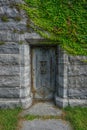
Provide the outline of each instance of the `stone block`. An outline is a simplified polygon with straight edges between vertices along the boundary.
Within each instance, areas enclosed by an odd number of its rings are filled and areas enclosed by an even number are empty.
[[[24,1],[22,0],[0,0],[0,6],[4,6],[12,4],[20,3],[24,3]]]
[[[7,42],[18,42],[26,40],[25,39],[25,34],[14,33],[13,31],[9,30],[5,31],[0,31],[0,41]]]
[[[83,88],[79,87],[81,88],[73,88],[75,89],[69,88],[68,90],[68,94],[69,98],[76,99],[87,99],[87,88]]]
[[[3,66],[8,67],[12,67],[10,66],[17,67],[20,65],[20,58],[18,54],[14,55],[16,54],[0,54],[0,68]]]
[[[20,69],[22,74],[26,75],[29,74],[31,73],[30,66],[21,66]],[[28,76],[29,76],[30,75],[28,75]]]
[[[58,107],[62,107],[63,108],[68,106],[69,104],[68,103],[68,99],[66,97],[65,99],[57,96],[56,94],[55,97],[55,102]]]
[[[20,91],[20,97],[23,98],[28,97],[29,96],[31,92],[31,88],[29,87],[25,88],[21,88]]]
[[[20,67],[18,66],[13,65],[9,66],[5,65],[7,66],[0,66],[0,76],[8,76],[10,75],[15,76],[13,75],[18,76],[20,75]]]
[[[14,32],[14,33],[18,32],[19,33],[24,33],[26,30],[27,32],[26,21],[21,21],[17,23],[18,22],[14,21],[9,20],[9,22],[4,22],[6,23],[0,22],[0,30],[10,30]]]
[[[69,99],[68,102],[69,100],[69,105],[73,107],[78,106],[87,106],[87,99]]]
[[[28,78],[23,77],[25,78],[22,77],[20,80],[21,88],[29,88],[30,87],[31,89],[31,78],[26,77]]]
[[[66,64],[58,64],[58,75],[62,77],[62,76],[66,76],[67,78],[67,71],[68,65]]]
[[[30,59],[28,55],[26,56],[24,56],[20,58],[22,68],[24,66],[29,66],[30,64]]]
[[[0,54],[19,54],[19,44],[18,44],[14,42],[6,42],[5,44],[1,45],[0,46]]]
[[[20,56],[21,66],[24,67],[24,66],[30,68],[31,67],[30,64],[31,66],[31,61],[30,48],[28,44],[22,44],[20,47]],[[28,68],[28,70],[29,70],[29,69]]]
[[[82,76],[87,76],[87,65],[82,65],[78,64],[74,65],[76,64],[70,65],[72,64],[68,65],[67,71],[68,75],[69,76],[79,76],[84,75]]]
[[[64,77],[63,76],[59,76],[58,79],[58,83],[62,88],[64,85]]]
[[[67,88],[61,87],[59,84],[58,89],[58,96],[62,98],[67,98]]]
[[[5,76],[0,76],[0,87],[4,87],[2,88],[7,87],[15,87],[13,88],[17,87],[20,87],[20,77],[18,76],[13,76],[11,75],[7,76],[3,75]]]
[[[72,89],[77,88],[78,88],[78,89],[82,87],[82,88],[86,88],[87,86],[87,76],[82,75],[78,76],[68,77],[68,87],[70,88],[74,88]]]
[[[20,97],[20,89],[16,87],[14,88],[0,88],[0,98],[16,98]]]
[[[20,80],[21,87],[23,88],[26,87],[24,88],[28,87],[31,87],[31,73],[27,73],[29,72],[25,73],[24,71],[21,71]]]
[[[31,94],[32,95],[26,98],[22,99],[21,100],[21,105],[23,109],[27,109],[28,108],[32,105],[33,99],[33,95]]]
[[[87,66],[87,62],[86,62],[82,62],[86,60],[87,61],[87,56],[68,56],[68,60],[69,64],[76,64],[74,65],[78,64],[82,65],[86,64]]]
[[[58,86],[58,94],[56,94],[60,97],[63,97],[63,86],[62,88],[59,84]]]
[[[7,108],[13,109],[17,107],[21,107],[20,99],[13,99],[9,98],[11,99],[8,98],[4,99],[6,98],[1,98],[0,101],[0,109],[9,109]]]
[[[42,39],[42,37],[37,33],[34,32],[30,33],[25,33],[25,39],[36,39],[34,40]]]
[[[58,64],[58,75],[60,76],[64,76],[64,64]]]

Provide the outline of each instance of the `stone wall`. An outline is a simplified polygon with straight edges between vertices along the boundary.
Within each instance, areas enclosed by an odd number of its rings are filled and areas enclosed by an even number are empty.
[[[59,47],[58,50],[58,86],[57,91],[55,96],[56,104],[60,106],[60,107],[64,107],[68,105],[74,106],[77,105],[87,105],[87,56],[73,56],[69,55],[63,50]]]
[[[80,104],[82,99],[83,102],[83,100],[85,101],[84,104],[87,104],[87,57],[85,56],[68,56],[68,65],[67,72],[68,78],[67,76],[68,80],[68,95],[69,99],[73,99],[74,102],[76,102],[76,100],[80,100]]]
[[[1,43],[0,48],[0,108],[8,108],[8,107],[12,108],[16,106],[20,106],[25,107],[25,108],[30,106],[32,102],[32,97],[30,87],[30,70],[29,66],[30,62],[29,55],[30,51],[28,43],[27,45],[25,39],[28,38],[36,38],[41,37],[32,31],[32,29],[28,29],[27,26],[27,17],[24,11],[19,9],[15,4],[17,3],[21,3],[24,1],[20,0],[0,0],[0,45]],[[22,46],[21,43],[24,43]]]

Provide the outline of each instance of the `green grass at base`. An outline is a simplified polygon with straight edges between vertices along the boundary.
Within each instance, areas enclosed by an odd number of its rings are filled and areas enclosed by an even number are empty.
[[[0,110],[0,130],[16,130],[18,121],[18,115],[21,110],[20,108],[15,108],[17,109],[10,109],[4,110]]]
[[[64,109],[66,113],[66,120],[70,121],[70,123],[71,123],[74,130],[87,130],[87,107],[78,107],[70,108],[72,107],[68,107]]]

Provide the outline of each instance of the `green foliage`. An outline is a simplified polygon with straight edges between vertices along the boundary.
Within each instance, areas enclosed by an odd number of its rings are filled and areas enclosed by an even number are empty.
[[[85,0],[64,0],[44,0],[25,0],[26,4],[21,6],[26,11],[28,15],[31,19],[35,26],[32,26],[36,31],[46,38],[56,41],[58,41],[58,45],[59,43],[68,53],[76,55],[87,55],[87,1]]]
[[[61,116],[57,116],[47,115],[42,116],[36,115],[26,115],[25,118],[27,120],[31,120],[31,121],[35,119],[47,120],[48,119],[61,119]]]
[[[22,109],[16,108],[18,109],[9,110],[11,109],[7,110],[0,110],[0,130],[16,130],[17,129],[18,115],[21,110]]]
[[[8,22],[9,20],[7,16],[8,15],[3,15],[1,18],[2,21],[4,22]]]
[[[2,45],[6,43],[4,41],[0,41],[0,45]]]
[[[75,108],[68,107],[65,109],[66,113],[66,119],[71,122],[71,123],[74,128],[74,130],[87,130],[87,107],[82,107],[84,108],[78,107],[73,107]]]

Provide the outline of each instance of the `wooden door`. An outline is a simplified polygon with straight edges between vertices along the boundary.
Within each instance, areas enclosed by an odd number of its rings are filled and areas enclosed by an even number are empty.
[[[55,47],[33,47],[32,50],[32,89],[34,96],[35,99],[48,100],[53,99],[54,93],[55,93],[56,83],[56,51]]]

